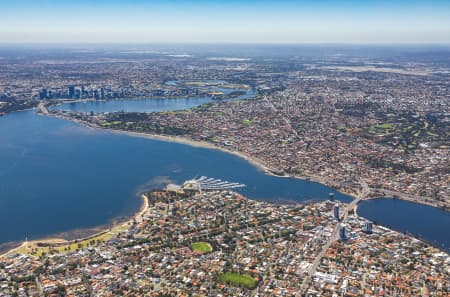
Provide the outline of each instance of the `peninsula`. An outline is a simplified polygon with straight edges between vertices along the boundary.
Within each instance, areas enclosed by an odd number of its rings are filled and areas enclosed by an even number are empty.
[[[270,295],[299,296],[303,293],[327,295],[337,292],[345,292],[348,296],[375,295],[423,295],[446,296],[449,292],[449,255],[413,238],[376,225],[370,225],[354,213],[350,205],[328,201],[305,205],[278,205],[250,200],[232,191],[199,191],[170,186],[167,190],[157,190],[147,193],[148,207],[121,230],[107,238],[87,242],[74,248],[58,249],[58,244],[51,244],[48,252],[43,255],[41,247],[32,247],[0,258],[0,293],[7,295],[22,291],[32,296],[42,294],[87,295],[137,295],[144,292],[153,296],[177,296],[181,294],[203,295],[208,294],[234,296]],[[7,283],[8,278],[17,285],[11,286]]]

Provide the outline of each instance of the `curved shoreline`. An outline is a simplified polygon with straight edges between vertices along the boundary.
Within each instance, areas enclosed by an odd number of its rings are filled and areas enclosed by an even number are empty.
[[[238,157],[245,160],[258,169],[269,175],[280,177],[287,177],[301,179],[319,183],[328,187],[335,189],[340,192],[356,199],[355,193],[349,193],[329,184],[325,179],[312,176],[306,176],[302,177],[298,176],[278,175],[273,172],[264,162],[241,152],[221,147],[205,141],[198,141],[186,137],[162,135],[114,129],[106,128],[95,124],[72,118],[67,116],[55,114],[48,112],[45,107],[41,105],[39,114],[70,121],[92,129],[105,131],[111,133],[126,135],[132,137],[137,137],[176,143],[202,148],[218,150]],[[148,208],[148,200],[145,195],[141,195],[144,201],[139,211],[128,219],[122,222],[110,224],[109,227],[105,228],[101,231],[91,235],[84,237],[68,240],[57,238],[46,238],[34,240],[27,243],[24,242],[19,246],[9,250],[0,255],[2,257],[13,253],[21,249],[26,245],[41,243],[53,246],[68,246],[77,242],[91,239],[102,235],[109,232],[114,229],[125,226],[137,219],[141,218]],[[438,206],[400,198],[386,197],[378,197],[376,198],[397,199],[438,208],[448,212],[447,209]],[[414,237],[420,240],[424,240]]]
[[[47,111],[46,115],[71,121],[92,129],[97,129],[117,134],[121,134],[130,136],[178,143],[195,147],[218,150],[230,154],[234,155],[245,160],[257,168],[269,175],[278,177],[293,178],[315,182],[336,190],[357,200],[359,193],[355,191],[350,192],[337,186],[337,182],[325,178],[312,175],[308,176],[288,175],[282,175],[274,174],[275,170],[272,169],[262,161],[256,158],[239,151],[229,149],[204,141],[194,140],[185,136],[178,136],[162,135],[140,132],[112,129],[104,127],[67,116],[51,113]],[[363,200],[383,198],[398,199],[429,206],[444,210],[450,212],[450,205],[439,205],[438,202],[430,201],[425,197],[415,197],[412,195],[381,188],[369,188],[369,192]],[[373,197],[369,196],[371,192],[380,193],[391,193],[393,197],[384,195]]]
[[[356,216],[364,218],[369,221],[373,221],[374,225],[381,226],[390,230],[396,232],[412,237],[426,244],[434,247],[438,249],[447,253],[450,253],[450,246],[448,247],[439,246],[436,241],[430,240],[423,237],[422,235],[414,233],[408,230],[399,230],[392,226],[388,224],[377,221],[372,220],[358,213],[359,207],[359,203],[366,201],[376,200],[380,199],[395,200],[399,200],[423,206],[434,207],[429,205],[428,205],[406,200],[395,198],[380,197],[372,199],[363,200],[356,204],[353,210]],[[440,208],[436,208],[445,212],[446,210]]]
[[[137,213],[134,214],[127,219],[123,220],[119,222],[108,224],[104,226],[98,227],[102,230],[88,236],[67,240],[62,238],[52,237],[33,240],[27,242],[23,242],[18,246],[8,250],[0,255],[0,258],[18,252],[23,249],[27,250],[31,247],[40,245],[43,247],[66,247],[84,241],[92,240],[106,234],[111,233],[129,225],[129,224],[142,218],[147,211],[149,207],[149,203],[148,198],[145,194],[141,194],[142,203]],[[95,226],[91,228],[82,228],[86,230],[97,228]]]
[[[117,134],[127,135],[131,137],[137,137],[168,142],[172,142],[196,147],[216,150],[233,155],[245,160],[260,170],[269,175],[281,178],[294,178],[319,183],[356,199],[358,194],[357,192],[350,192],[336,186],[336,182],[315,176],[280,175],[275,174],[273,170],[262,161],[256,158],[241,152],[221,147],[205,141],[198,141],[186,137],[162,135],[147,133],[122,130],[110,129],[82,121],[75,120],[68,117],[62,117],[64,118],[83,125],[83,126],[95,129],[98,129]],[[382,196],[370,197],[368,196],[361,200],[384,199],[396,199],[433,207],[446,211],[450,211],[450,209],[443,206],[438,205],[437,202],[431,201],[424,197],[424,199],[420,201],[414,198],[410,195],[385,189],[377,189],[369,188],[370,192],[390,192],[395,193],[392,195],[399,195],[399,197]]]

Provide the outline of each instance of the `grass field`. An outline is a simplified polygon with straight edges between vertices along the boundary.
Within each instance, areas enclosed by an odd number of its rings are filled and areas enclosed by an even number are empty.
[[[100,124],[104,127],[106,127],[114,125],[118,125],[122,123],[121,121],[113,121],[111,122],[107,122]]]
[[[194,251],[202,253],[211,252],[212,250],[212,248],[210,244],[205,242],[195,242],[197,243],[192,243],[192,245],[191,246]]]
[[[395,127],[395,125],[391,123],[382,123],[384,124],[373,125],[367,128],[367,131],[370,133],[375,133],[384,134],[392,131]]]
[[[242,123],[245,125],[252,125],[253,123],[253,121],[249,119],[246,119],[242,120]]]
[[[185,85],[191,86],[202,87],[210,85],[214,85],[214,83],[198,81],[187,81],[189,82],[184,82]]]
[[[49,254],[52,252],[58,253],[59,252],[67,252],[74,251],[78,249],[87,247],[92,244],[103,242],[108,240],[119,233],[124,231],[128,229],[128,227],[124,225],[119,225],[114,228],[110,231],[104,233],[100,235],[92,237],[88,239],[80,241],[76,243],[68,243],[68,244],[55,247],[42,246],[38,246],[36,242],[29,242],[27,246],[23,245],[14,251],[21,254],[27,254],[31,255],[40,256],[44,254]],[[57,242],[60,240],[49,240],[49,242]],[[44,239],[43,242],[47,242]]]
[[[244,274],[240,274],[236,273],[226,272],[220,276],[220,281],[224,283],[230,284],[234,286],[244,286],[248,288],[248,289],[252,289],[255,288],[256,284],[256,280],[252,277],[250,275]]]

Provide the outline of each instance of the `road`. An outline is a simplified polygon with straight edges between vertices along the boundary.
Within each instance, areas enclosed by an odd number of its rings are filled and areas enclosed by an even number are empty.
[[[321,251],[320,252],[315,259],[307,274],[307,275],[303,280],[301,287],[299,291],[299,292],[295,295],[299,297],[306,293],[307,290],[309,286],[310,278],[314,275],[321,260],[332,243],[338,239],[339,225],[340,224],[336,224],[336,225],[332,233],[332,234],[328,240],[322,247]]]
[[[41,283],[38,276],[36,276],[35,279],[35,281],[39,294],[40,297],[43,296],[45,296],[44,293]]]
[[[362,200],[366,199],[371,191],[368,185],[364,180],[360,179],[359,181],[361,186],[361,191],[351,203],[347,204],[346,208],[344,210],[342,222],[346,222],[348,218],[348,214],[350,210],[354,209],[358,203]]]
[[[44,103],[40,102],[38,105],[38,107],[42,114],[47,115],[49,115],[49,112]]]
[[[297,132],[292,126],[287,116],[285,115],[275,107],[275,105],[270,101],[268,97],[264,97],[264,100],[270,108],[276,112],[286,124],[292,132],[296,137],[297,139],[301,139],[300,138]]]
[[[317,268],[325,254],[328,249],[334,241],[338,240],[338,237],[340,224],[338,223],[334,228],[331,236],[323,246],[320,252],[316,257],[309,270],[306,277],[304,278],[300,289],[296,296],[301,296],[306,293],[307,289],[308,289],[311,277],[316,273]],[[357,197],[351,203],[347,204],[343,211],[342,222],[346,222],[348,218],[348,214],[350,210],[354,209],[357,204],[362,200],[368,196],[370,192],[370,188],[368,186],[366,182],[360,179],[361,190]]]
[[[379,196],[371,198],[366,199],[366,200],[375,199],[386,197],[398,197],[399,199],[421,204],[427,205],[439,208],[443,208],[449,210],[450,210],[450,206],[448,197],[445,197],[445,201],[439,201],[425,197],[421,196],[416,196],[394,191],[382,189],[379,189],[381,190],[377,190],[381,193]]]

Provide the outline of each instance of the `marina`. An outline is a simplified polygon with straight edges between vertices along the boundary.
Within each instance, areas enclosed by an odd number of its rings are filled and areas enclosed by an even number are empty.
[[[200,178],[196,179],[189,180],[184,183],[182,187],[186,189],[194,189],[199,191],[210,190],[231,190],[245,187],[247,185],[235,182],[222,181],[221,179],[209,178],[205,176],[201,176]]]

